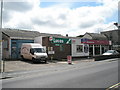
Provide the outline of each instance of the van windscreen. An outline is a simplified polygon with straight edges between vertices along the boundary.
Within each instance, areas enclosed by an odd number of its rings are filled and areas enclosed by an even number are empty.
[[[45,52],[44,48],[33,48],[34,52],[37,53],[45,53]]]

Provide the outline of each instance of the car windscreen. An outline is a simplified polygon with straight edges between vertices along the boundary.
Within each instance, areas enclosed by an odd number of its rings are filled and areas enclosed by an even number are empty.
[[[114,51],[113,50],[109,50],[105,53],[114,53]]]
[[[45,52],[44,48],[31,48],[33,49],[35,53],[45,53]]]

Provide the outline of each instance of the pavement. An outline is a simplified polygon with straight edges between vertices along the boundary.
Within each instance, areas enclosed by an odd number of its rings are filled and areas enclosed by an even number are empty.
[[[4,68],[4,72],[0,74],[0,79],[3,79],[13,77],[10,75],[14,75],[15,72],[15,76],[17,72],[19,75],[21,71],[21,75],[23,72],[37,70],[41,70],[45,68],[53,67],[53,68],[57,66],[59,67],[60,66],[64,65],[68,65],[68,64],[67,60],[63,61],[49,60],[47,64],[43,63],[45,62],[37,63],[32,63],[32,61],[26,60],[28,61],[15,60],[13,61],[5,61],[4,65],[5,67]],[[92,62],[95,60],[93,59],[83,59],[81,60],[76,60],[72,61],[72,64],[75,64],[81,62],[81,63],[84,62]]]
[[[30,70],[34,70],[42,67],[46,67],[51,66],[63,64],[68,64],[67,60],[65,61],[58,61],[54,60],[52,61],[48,61],[48,62],[46,65],[44,62],[38,63],[31,63],[33,62],[28,60],[26,61],[16,60],[14,61],[5,61],[5,65],[4,72],[10,72],[17,71]],[[82,62],[95,61],[92,59],[85,59],[83,60],[75,60],[71,62],[73,63]]]
[[[23,61],[18,60],[14,61],[5,61],[5,65],[4,72],[3,71],[0,75],[0,79],[5,79],[10,78],[17,77],[24,74],[30,74],[31,72],[35,72],[35,73],[40,71],[44,72],[49,71],[49,68],[52,68],[53,69],[57,67],[57,68],[62,67],[66,67],[66,65],[69,65],[67,61],[68,60],[63,61],[59,61],[53,60],[48,62],[47,64],[43,63],[32,63],[32,62],[28,60],[29,61]],[[76,60],[72,61],[72,62],[71,66],[72,65],[80,63],[81,63],[83,67],[85,63],[90,62],[97,62],[99,61],[94,61],[94,59],[82,59],[80,60]],[[107,60],[104,61],[110,62],[115,60],[113,59],[109,59]]]
[[[16,76],[18,75],[18,77],[12,77],[14,78],[6,77],[10,79],[3,79],[2,82],[2,87],[5,88],[107,88],[111,86],[117,86],[114,84],[118,83],[118,61],[119,59],[115,58],[117,59],[112,59],[101,61],[93,61],[95,62],[87,61],[73,61],[73,63],[74,64],[70,65],[64,62],[54,62],[55,64],[50,66],[50,68],[48,64],[48,67],[43,67],[45,66],[35,69],[37,70],[20,71],[17,72],[17,71],[9,73],[10,76],[10,74]]]

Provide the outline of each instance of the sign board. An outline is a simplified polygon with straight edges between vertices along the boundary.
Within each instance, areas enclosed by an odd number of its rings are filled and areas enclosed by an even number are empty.
[[[60,46],[60,44],[55,44],[55,46]]]
[[[53,39],[53,37],[49,37],[49,41],[52,41]]]
[[[81,39],[81,43],[93,45],[93,44],[96,45],[109,45],[109,41],[107,40],[93,40],[85,39]]]
[[[72,64],[72,56],[67,56],[67,58],[68,64]]]
[[[116,48],[120,47],[120,45],[113,45],[113,47],[118,47]]]
[[[49,37],[49,41],[50,39],[51,43],[60,44],[71,44],[71,39],[65,38],[59,38],[53,37]]]
[[[55,51],[48,51],[48,54],[55,54]]]

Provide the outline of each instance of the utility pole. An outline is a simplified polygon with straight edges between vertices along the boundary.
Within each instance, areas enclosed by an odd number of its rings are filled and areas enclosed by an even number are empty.
[[[4,70],[3,66],[2,53],[2,17],[3,13],[2,15],[3,9],[3,0],[1,0],[1,10],[0,23],[0,65],[1,63],[0,68],[1,72],[5,71]]]
[[[1,18],[0,23],[0,27],[2,30],[2,17],[3,13],[2,15],[3,11],[3,0],[1,0],[1,15],[0,19]]]

